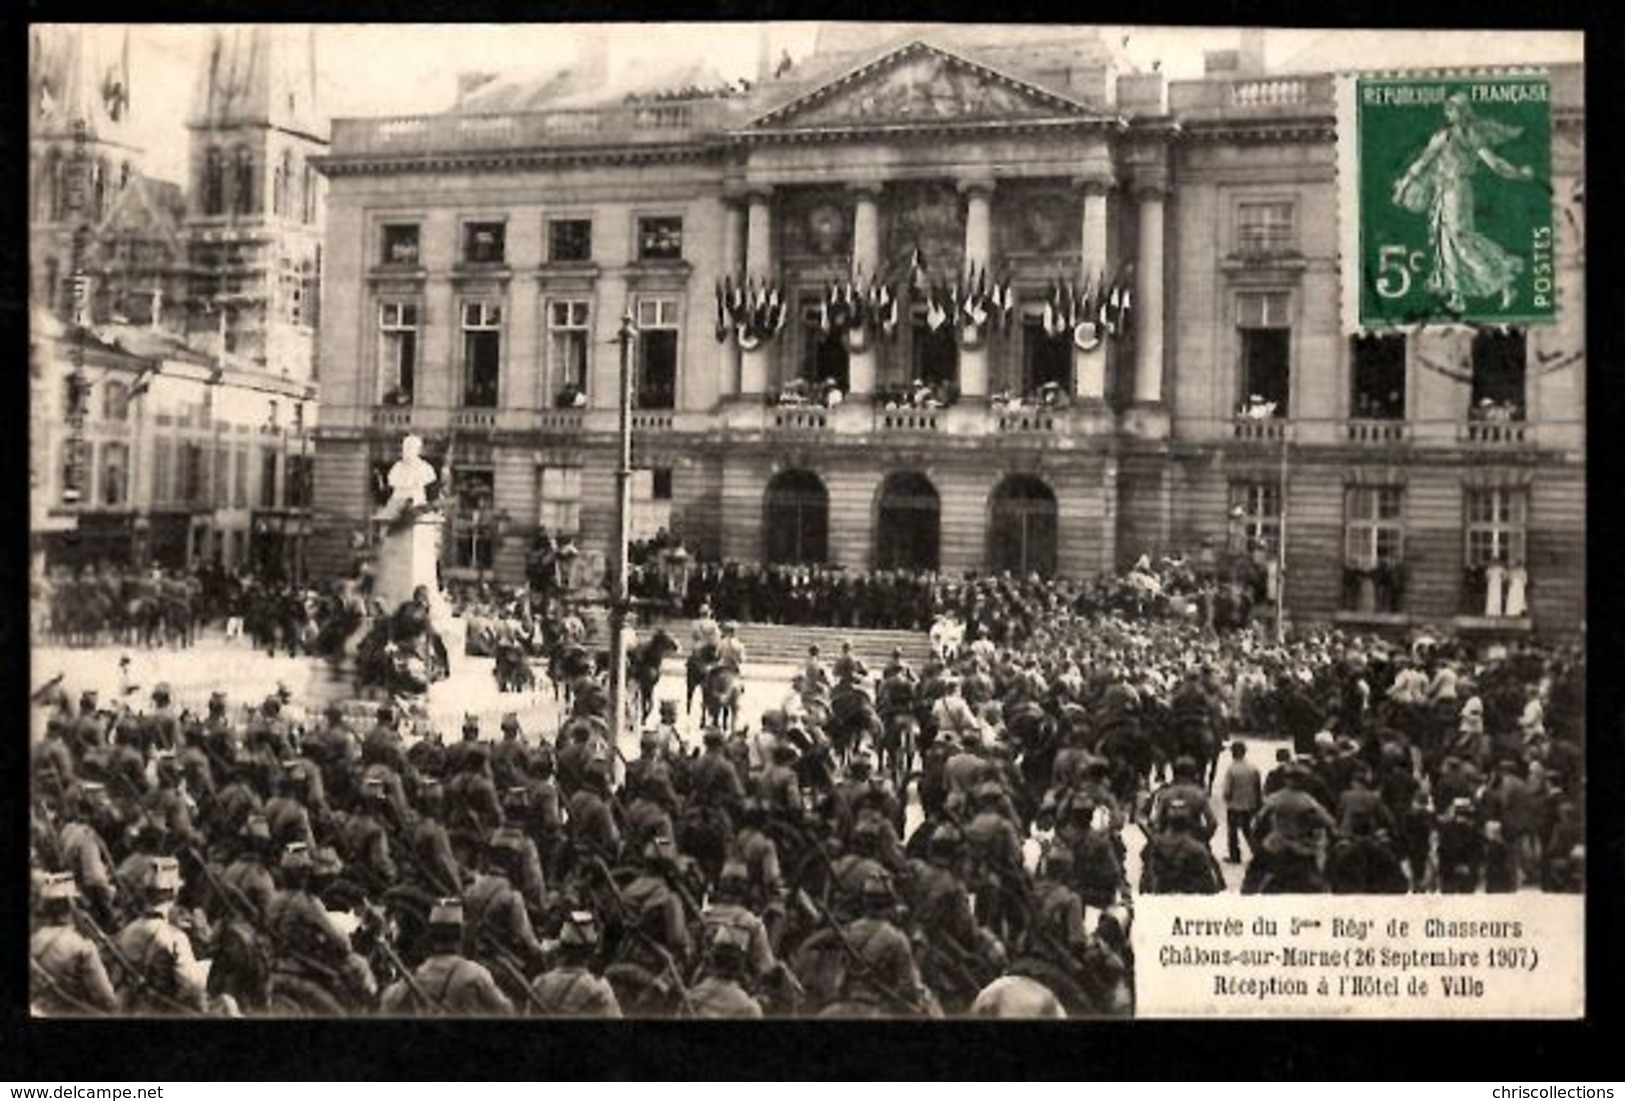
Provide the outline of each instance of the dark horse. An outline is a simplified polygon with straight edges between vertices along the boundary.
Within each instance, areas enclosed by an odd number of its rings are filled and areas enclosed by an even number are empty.
[[[657,628],[650,637],[635,645],[627,656],[629,681],[634,686],[638,703],[640,724],[648,721],[655,704],[655,691],[661,677],[662,665],[667,658],[678,652],[680,646],[664,628]]]
[[[884,725],[866,691],[856,684],[842,683],[835,688],[830,699],[830,713],[826,731],[837,757],[844,763],[866,736],[871,745],[880,746],[884,732]]]
[[[709,644],[701,644],[691,651],[685,664],[686,676],[685,714],[691,714],[695,694],[703,688],[706,675],[716,660],[716,646]]]

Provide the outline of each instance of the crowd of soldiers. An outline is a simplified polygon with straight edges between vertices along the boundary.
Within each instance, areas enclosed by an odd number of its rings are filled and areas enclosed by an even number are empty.
[[[1009,1012],[1114,1015],[1132,1013],[1134,894],[1218,892],[1226,883],[1213,850],[1222,805],[1232,861],[1248,848],[1244,892],[1579,890],[1584,878],[1583,655],[1577,650],[1474,654],[1453,639],[1417,638],[1409,648],[1323,631],[1272,644],[1252,630],[1218,631],[1139,581],[1125,603],[1092,603],[1087,587],[999,579],[965,583],[967,620],[994,605],[1001,624],[913,669],[899,654],[872,672],[846,647],[830,660],[813,651],[780,702],[747,722],[686,733],[669,698],[628,761],[611,734],[602,670],[577,671],[558,728],[539,738],[509,714],[491,739],[472,718],[449,744],[420,712],[350,700],[307,716],[286,689],[239,710],[218,692],[194,715],[159,684],[142,710],[50,687],[38,694],[31,809],[34,1004],[40,1013],[639,1016],[929,1016]],[[742,664],[729,628],[701,606],[690,644]],[[1249,761],[1241,730],[1292,738],[1267,776]],[[1129,839],[1138,831],[1140,878],[1131,884]],[[1007,1009],[1013,982],[1033,998]]]

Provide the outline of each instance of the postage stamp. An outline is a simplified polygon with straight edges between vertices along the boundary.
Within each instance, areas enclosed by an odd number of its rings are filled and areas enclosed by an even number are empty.
[[[1345,305],[1345,322],[1352,331],[1426,324],[1536,324],[1553,322],[1557,308],[1551,180],[1551,100],[1549,79],[1540,73],[1351,77],[1344,84],[1339,123]]]

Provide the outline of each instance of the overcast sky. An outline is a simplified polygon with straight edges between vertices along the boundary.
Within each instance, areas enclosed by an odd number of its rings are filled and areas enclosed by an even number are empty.
[[[411,114],[440,111],[452,105],[458,73],[476,71],[512,74],[550,71],[575,59],[577,34],[571,25],[445,25],[323,24],[316,31],[320,106],[328,117]],[[186,118],[207,50],[209,26],[177,24],[131,25],[131,137],[146,150],[146,172],[163,179],[184,179],[187,154]],[[1363,41],[1347,52],[1350,66],[1546,62],[1581,59],[1579,34],[1516,32],[1405,32],[1389,35],[1357,32]],[[762,24],[672,24],[621,24],[612,32],[610,54],[612,74],[645,60],[703,57],[725,77],[754,76]],[[1147,70],[1155,63],[1173,80],[1201,75],[1203,51],[1235,47],[1239,32],[1225,28],[1106,27],[1102,33],[1122,41],[1133,63]],[[1326,35],[1348,32],[1267,30],[1266,63],[1275,70],[1307,52],[1321,53]],[[811,50],[817,23],[765,23],[775,60],[786,49],[794,58]],[[106,25],[89,33],[116,41],[125,29]]]

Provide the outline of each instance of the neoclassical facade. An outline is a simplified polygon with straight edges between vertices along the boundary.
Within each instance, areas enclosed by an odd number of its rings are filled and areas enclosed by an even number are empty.
[[[1544,330],[1352,338],[1339,331],[1333,79],[1329,74],[1270,75],[1222,68],[1186,83],[1129,71],[1093,31],[964,29],[854,48],[851,38],[748,88],[637,89],[606,104],[482,109],[476,99],[444,115],[335,121],[331,152],[317,162],[329,179],[312,570],[344,571],[402,432],[417,432],[446,469],[452,528],[445,568],[517,580],[538,529],[602,551],[611,541],[621,319],[633,318],[634,528],[669,526],[706,558],[1091,576],[1148,554],[1285,543],[1286,604],[1293,617],[1404,623],[1480,613],[1481,566],[1495,556],[1527,567],[1532,612],[1497,627],[1573,629],[1583,606],[1583,239],[1560,239],[1561,324]],[[1557,201],[1578,210],[1582,106],[1580,70],[1554,73]],[[1517,417],[1487,426],[1468,415],[1491,390]]]

